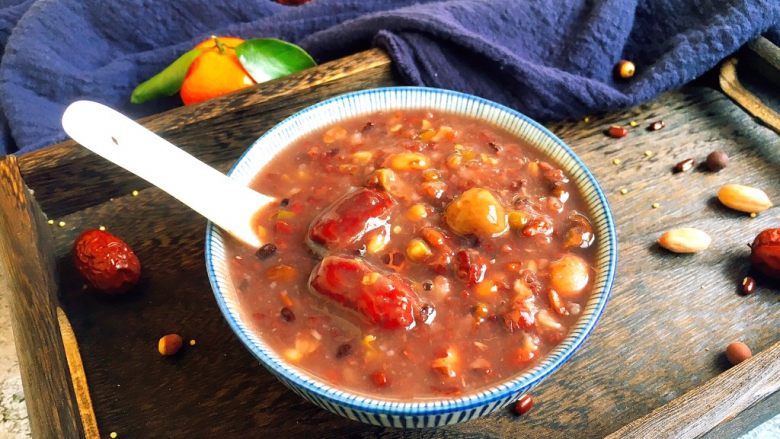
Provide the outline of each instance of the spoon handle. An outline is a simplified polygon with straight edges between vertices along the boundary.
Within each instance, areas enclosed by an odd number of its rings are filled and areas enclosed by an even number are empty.
[[[66,109],[62,119],[63,128],[68,135],[84,147],[155,185],[205,217],[235,237],[253,247],[258,247],[262,244],[252,226],[252,218],[260,208],[275,200],[239,184],[120,113],[104,105],[89,101],[76,101]]]

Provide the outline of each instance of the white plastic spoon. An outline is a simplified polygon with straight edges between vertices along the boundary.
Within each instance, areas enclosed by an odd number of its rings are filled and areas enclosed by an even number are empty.
[[[93,152],[137,175],[166,192],[208,219],[232,235],[250,246],[259,247],[263,244],[252,226],[252,219],[260,208],[276,200],[268,196],[236,183],[223,174],[209,166],[120,113],[104,105],[89,101],[78,101],[71,104],[65,111],[62,118],[62,124],[66,133],[77,142]]]

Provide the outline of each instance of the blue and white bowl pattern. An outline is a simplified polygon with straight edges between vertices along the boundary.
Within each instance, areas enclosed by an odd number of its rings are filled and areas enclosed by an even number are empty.
[[[247,150],[227,175],[246,186],[279,151],[312,131],[343,120],[378,111],[413,109],[427,109],[476,117],[508,131],[549,157],[571,176],[589,206],[597,239],[596,272],[592,296],[582,311],[581,317],[564,340],[533,368],[489,388],[460,397],[403,402],[376,399],[334,388],[286,362],[261,340],[242,316],[235,286],[230,278],[222,231],[209,222],[207,229],[205,254],[208,274],[217,302],[229,325],[254,356],[282,382],[300,396],[325,409],[342,416],[373,425],[408,428],[441,426],[470,420],[496,411],[511,403],[551,374],[570,358],[591,332],[603,311],[611,290],[617,259],[616,231],[605,195],[593,175],[568,146],[542,126],[519,112],[482,98],[447,90],[412,87],[395,87],[359,91],[332,98],[298,112],[266,132]]]

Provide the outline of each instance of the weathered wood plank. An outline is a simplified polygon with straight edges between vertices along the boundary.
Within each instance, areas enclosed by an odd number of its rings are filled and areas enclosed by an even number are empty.
[[[736,439],[755,429],[776,416],[780,413],[780,392],[775,392],[774,394],[755,404],[746,409],[733,418],[724,421],[701,437],[701,439]],[[769,428],[768,425],[762,428]]]
[[[649,437],[673,437],[678,439],[695,438],[711,430],[714,426],[735,416],[758,401],[780,390],[780,341],[749,360],[736,366],[647,415],[625,426],[608,436],[607,439],[643,439]]]
[[[721,67],[720,76],[720,84],[725,93],[726,93],[747,111],[780,134],[780,115],[769,107],[756,96],[745,88],[740,81],[737,74],[737,67],[738,59],[735,57],[724,62]]]
[[[43,216],[34,201],[29,196],[19,171],[15,157],[10,156],[0,160],[0,262],[3,272],[0,285],[9,301],[15,342],[24,389],[28,395],[26,401],[33,437],[78,437],[82,435],[78,408],[71,386],[56,315],[56,294],[58,287],[53,274],[53,252]]]

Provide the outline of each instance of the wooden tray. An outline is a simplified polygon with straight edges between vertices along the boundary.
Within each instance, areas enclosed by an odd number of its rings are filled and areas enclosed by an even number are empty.
[[[493,416],[433,431],[401,431],[372,427],[337,417],[302,400],[277,382],[234,337],[218,310],[204,272],[204,220],[170,197],[69,141],[19,158],[7,157],[0,162],[0,256],[5,272],[0,284],[10,296],[17,345],[33,434],[37,437],[107,437],[115,431],[119,438],[196,437],[412,436],[495,437],[600,437],[617,430],[693,389],[692,393],[618,432],[634,436],[650,425],[657,434],[701,435],[756,401],[765,400],[735,420],[742,431],[778,412],[780,398],[770,396],[778,387],[780,345],[769,347],[780,338],[778,291],[760,287],[749,297],[737,295],[737,286],[748,268],[746,245],[760,229],[779,225],[777,208],[753,218],[723,208],[713,197],[721,183],[736,182],[763,188],[775,201],[780,201],[780,143],[776,134],[754,122],[739,108],[715,89],[699,85],[664,95],[652,103],[584,122],[549,124],[549,128],[575,149],[603,185],[618,223],[620,263],[612,298],[595,332],[575,356],[533,392],[537,407],[521,418],[507,410]],[[390,63],[383,53],[374,49],[202,105],[181,108],[144,120],[146,126],[223,171],[264,131],[295,111],[333,95],[354,90],[394,84]],[[84,293],[69,260],[73,240],[82,230],[103,225],[132,244],[144,265],[142,284],[135,294],[111,300]],[[659,249],[654,243],[661,230],[693,224],[714,236],[712,248],[697,256],[674,256]],[[719,174],[696,171],[673,176],[671,166],[689,156],[701,161],[713,149],[724,149],[733,163]],[[721,349],[732,340],[741,339],[762,354],[727,372]],[[157,338],[173,331],[198,342],[174,358],[161,358],[156,351]],[[602,131],[611,124],[626,124],[633,119],[639,123],[624,139],[608,139]],[[645,130],[650,121],[664,119],[667,128],[653,133]],[[47,225],[43,212],[55,223]]]

